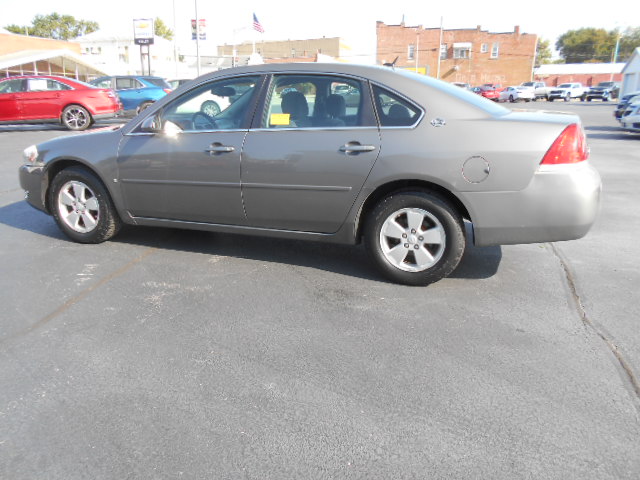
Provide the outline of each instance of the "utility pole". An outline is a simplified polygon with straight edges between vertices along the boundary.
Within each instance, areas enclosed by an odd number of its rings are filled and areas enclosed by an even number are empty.
[[[614,66],[617,61],[619,49],[620,39],[621,37],[620,30],[618,30],[617,39],[613,55],[612,64],[612,69],[610,77],[610,81],[613,81],[614,72],[613,71]]]
[[[441,58],[441,54],[443,38],[443,17],[441,16],[440,28],[439,43],[439,47],[437,50],[437,56],[438,60],[437,63],[437,67],[436,78],[440,80]]]
[[[416,73],[418,73],[419,59],[419,55],[420,47],[419,42],[420,38],[419,33],[420,33],[418,29],[416,32],[417,41],[416,39],[416,50],[415,69]]]

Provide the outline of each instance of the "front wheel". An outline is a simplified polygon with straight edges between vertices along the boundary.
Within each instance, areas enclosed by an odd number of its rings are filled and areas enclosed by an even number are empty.
[[[69,105],[63,110],[61,118],[63,125],[67,128],[71,130],[79,131],[87,129],[92,124],[93,120],[90,113],[83,107],[79,105]]]
[[[53,216],[61,230],[74,241],[81,243],[101,243],[113,237],[121,227],[121,221],[106,189],[98,178],[91,172],[84,168],[75,166],[64,169],[55,176],[51,184],[49,202]]]
[[[512,96],[514,95],[510,95],[509,97],[509,101],[512,103],[516,102],[515,101],[514,97]]]
[[[571,96],[569,94],[565,96],[564,99],[565,102],[569,102],[571,100]]]
[[[366,247],[374,262],[384,275],[396,282],[408,285],[427,285],[446,277],[454,271],[463,256],[465,244],[464,224],[459,214],[443,197],[426,192],[416,191],[392,194],[381,201],[370,214],[365,225],[364,238]]]

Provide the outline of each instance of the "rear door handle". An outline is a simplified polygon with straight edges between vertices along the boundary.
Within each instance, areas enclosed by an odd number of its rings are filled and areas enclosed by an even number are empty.
[[[348,154],[350,153],[354,153],[367,152],[375,150],[377,148],[373,145],[362,145],[357,142],[350,142],[340,147],[339,150]]]
[[[205,150],[205,152],[210,154],[210,155],[222,153],[227,153],[232,152],[236,149],[232,146],[224,145],[220,143],[217,142],[212,144],[209,148]]]

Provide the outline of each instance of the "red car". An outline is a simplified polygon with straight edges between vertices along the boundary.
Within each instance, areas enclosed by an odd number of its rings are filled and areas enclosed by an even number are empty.
[[[479,87],[476,87],[472,90],[476,93],[486,98],[494,101],[498,101],[500,92],[502,89],[499,85],[495,86],[495,87],[489,84],[484,85]]]
[[[0,80],[0,124],[58,122],[72,130],[83,130],[89,127],[95,120],[114,117],[120,111],[122,107],[116,94],[110,89],[98,88],[80,81],[63,77],[34,75],[28,76],[10,77]]]

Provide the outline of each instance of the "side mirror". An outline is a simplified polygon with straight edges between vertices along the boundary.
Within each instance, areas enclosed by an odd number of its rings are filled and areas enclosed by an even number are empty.
[[[145,118],[138,129],[142,132],[153,133],[160,133],[162,130],[160,117],[157,115],[152,115],[152,116]]]

